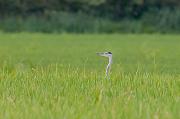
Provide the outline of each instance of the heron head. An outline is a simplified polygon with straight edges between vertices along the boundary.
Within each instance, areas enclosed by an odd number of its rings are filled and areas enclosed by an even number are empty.
[[[97,53],[97,55],[107,57],[111,57],[112,55],[112,53],[110,52],[101,52]]]

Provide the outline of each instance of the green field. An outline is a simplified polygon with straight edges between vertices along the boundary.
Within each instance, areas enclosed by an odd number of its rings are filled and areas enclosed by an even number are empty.
[[[156,34],[152,35],[117,35],[119,34],[107,35],[103,34],[99,35],[82,35],[64,34],[60,35],[56,34],[40,34],[20,33],[14,34],[0,33],[0,119],[87,119],[160,119],[180,119],[180,35],[160,35]],[[101,52],[104,51],[111,51],[113,54],[113,63],[111,73],[111,80],[104,80],[105,67],[107,63],[107,58],[96,56],[96,52]]]

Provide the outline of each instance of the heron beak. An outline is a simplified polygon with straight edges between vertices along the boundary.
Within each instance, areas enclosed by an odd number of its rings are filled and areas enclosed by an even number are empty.
[[[97,53],[96,54],[100,56],[104,56],[104,53],[99,53],[101,52]]]
[[[99,51],[98,53],[95,54],[100,55]]]

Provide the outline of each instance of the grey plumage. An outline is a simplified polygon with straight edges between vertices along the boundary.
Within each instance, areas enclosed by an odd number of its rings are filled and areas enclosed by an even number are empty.
[[[106,68],[106,76],[104,76],[108,79],[110,79],[109,75],[110,67],[111,69],[112,59],[112,53],[110,52],[99,52],[101,53],[97,53],[97,55],[107,57],[109,58],[109,60],[108,64]]]

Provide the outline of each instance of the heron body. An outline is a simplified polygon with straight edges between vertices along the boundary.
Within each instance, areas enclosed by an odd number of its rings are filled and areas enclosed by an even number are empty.
[[[110,79],[109,75],[110,67],[111,69],[112,59],[112,53],[110,52],[104,52],[100,53],[96,53],[100,56],[108,57],[109,59],[108,66],[107,64],[106,71],[106,76],[104,76],[108,79]]]

